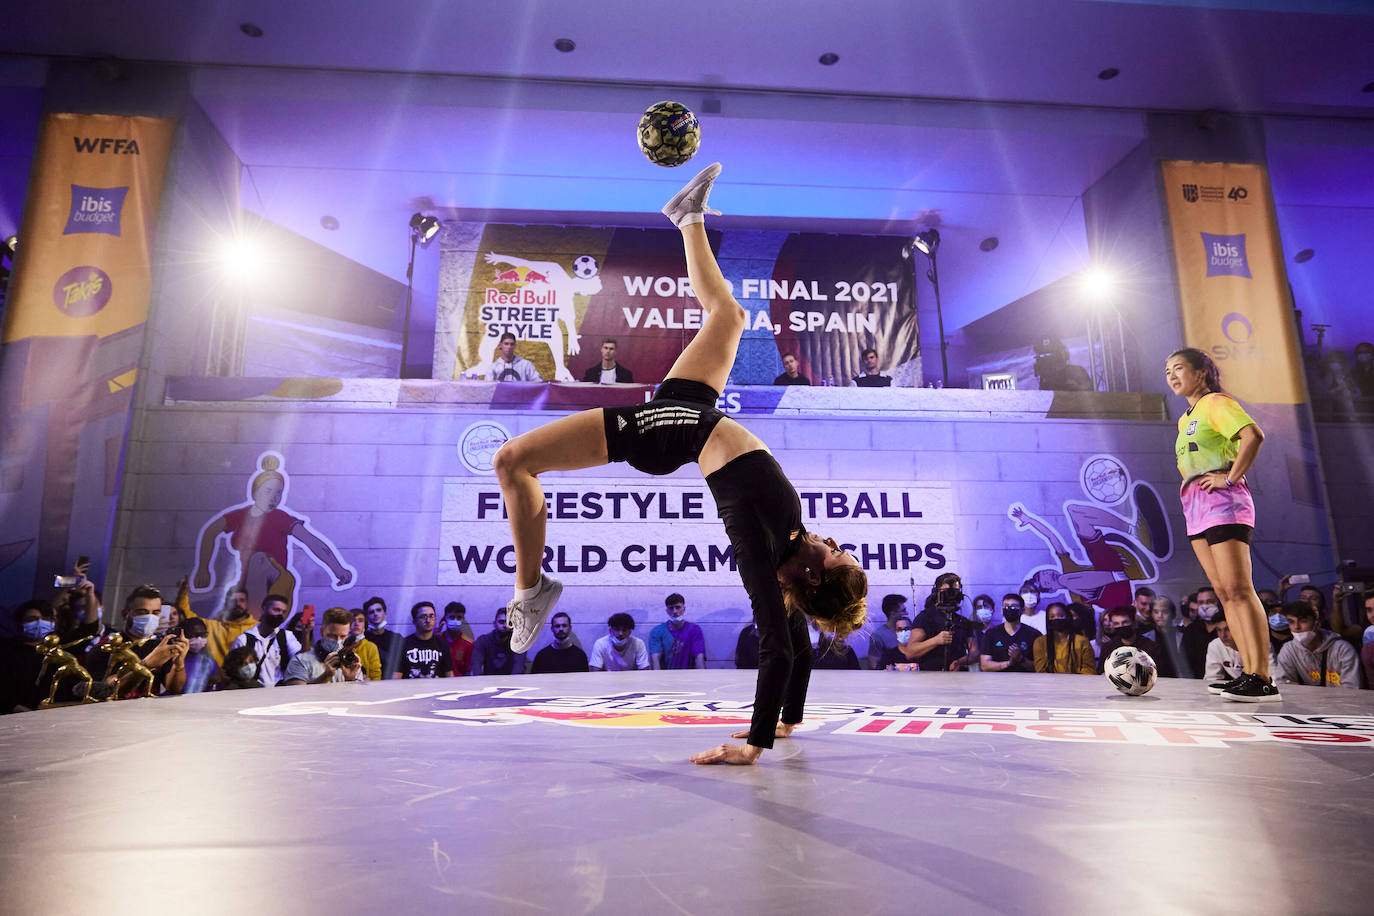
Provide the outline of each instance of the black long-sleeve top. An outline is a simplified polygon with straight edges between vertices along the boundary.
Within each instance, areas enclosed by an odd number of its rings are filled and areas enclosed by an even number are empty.
[[[791,538],[792,532],[805,533],[799,497],[772,455],[763,449],[739,456],[706,478],[733,549],[736,567],[751,602],[759,640],[759,669],[748,744],[762,748],[772,748],[780,711],[782,723],[795,724],[802,720],[811,667],[811,648],[803,614],[788,615],[776,574],[779,567],[794,553],[801,540]]]

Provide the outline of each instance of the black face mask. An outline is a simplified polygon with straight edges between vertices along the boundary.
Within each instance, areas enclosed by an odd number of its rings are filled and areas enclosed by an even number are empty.
[[[1126,625],[1118,626],[1109,632],[1111,637],[1117,639],[1128,639],[1133,638],[1136,634],[1136,627],[1131,623]]]
[[[285,619],[285,616],[281,614],[274,614],[264,613],[260,618],[260,624],[268,628],[269,630],[276,629],[281,626]]]
[[[1019,622],[1022,616],[1022,611],[1018,609],[1003,609],[1003,615],[1006,622],[1014,624]]]
[[[1066,618],[1049,619],[1047,625],[1049,630],[1056,633],[1067,632],[1071,629],[1071,621]]]

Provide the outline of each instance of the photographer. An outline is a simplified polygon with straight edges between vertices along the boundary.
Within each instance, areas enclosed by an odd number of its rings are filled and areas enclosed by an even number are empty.
[[[313,646],[294,655],[286,667],[283,686],[291,686],[308,683],[315,684],[349,681],[364,682],[361,659],[352,647],[355,638],[350,635],[351,615],[343,608],[331,608],[324,613],[320,637]]]
[[[958,613],[964,597],[961,578],[956,573],[946,573],[938,576],[926,603],[926,607],[914,620],[910,642],[898,648],[908,660],[918,660],[922,670],[967,671],[969,665],[980,662],[979,631],[973,622]]]

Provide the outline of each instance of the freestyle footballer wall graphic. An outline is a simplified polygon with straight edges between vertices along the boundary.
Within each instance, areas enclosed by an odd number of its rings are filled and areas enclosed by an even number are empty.
[[[325,537],[311,528],[307,517],[284,509],[289,479],[283,467],[284,457],[276,451],[265,451],[256,459],[257,473],[249,480],[248,502],[230,507],[205,523],[198,534],[192,590],[200,594],[217,588],[212,562],[219,545],[224,542],[238,563],[233,582],[248,591],[250,608],[257,608],[267,594],[276,594],[287,598],[295,610],[299,578],[293,565],[292,540],[304,547],[318,563],[332,574],[335,591],[347,589],[356,580],[356,570],[341,559],[338,549]]]
[[[1133,484],[1123,462],[1111,454],[1087,457],[1080,468],[1080,485],[1092,501],[1068,500],[1061,505],[1075,545],[1072,549],[1054,525],[1014,502],[1007,511],[1019,530],[1029,530],[1041,538],[1054,556],[1054,564],[1029,570],[1024,579],[1043,596],[1058,594],[1103,610],[1132,603],[1134,585],[1158,580],[1160,564],[1172,557],[1172,541],[1162,503],[1153,486],[1141,480]]]

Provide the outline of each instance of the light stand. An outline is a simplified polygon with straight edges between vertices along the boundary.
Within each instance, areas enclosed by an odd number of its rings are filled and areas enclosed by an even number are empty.
[[[398,377],[404,377],[407,363],[410,315],[413,296],[413,271],[417,246],[426,247],[438,231],[440,225],[436,217],[423,215],[417,212],[413,214],[409,221],[410,249],[408,265],[406,271],[407,285],[402,334],[402,347]]]
[[[929,258],[929,266],[926,275],[934,290],[937,313],[937,320],[942,370],[942,388],[949,386],[947,358],[947,343],[944,330],[936,254],[940,244],[940,234],[934,227],[918,232],[914,240],[915,247]]]

